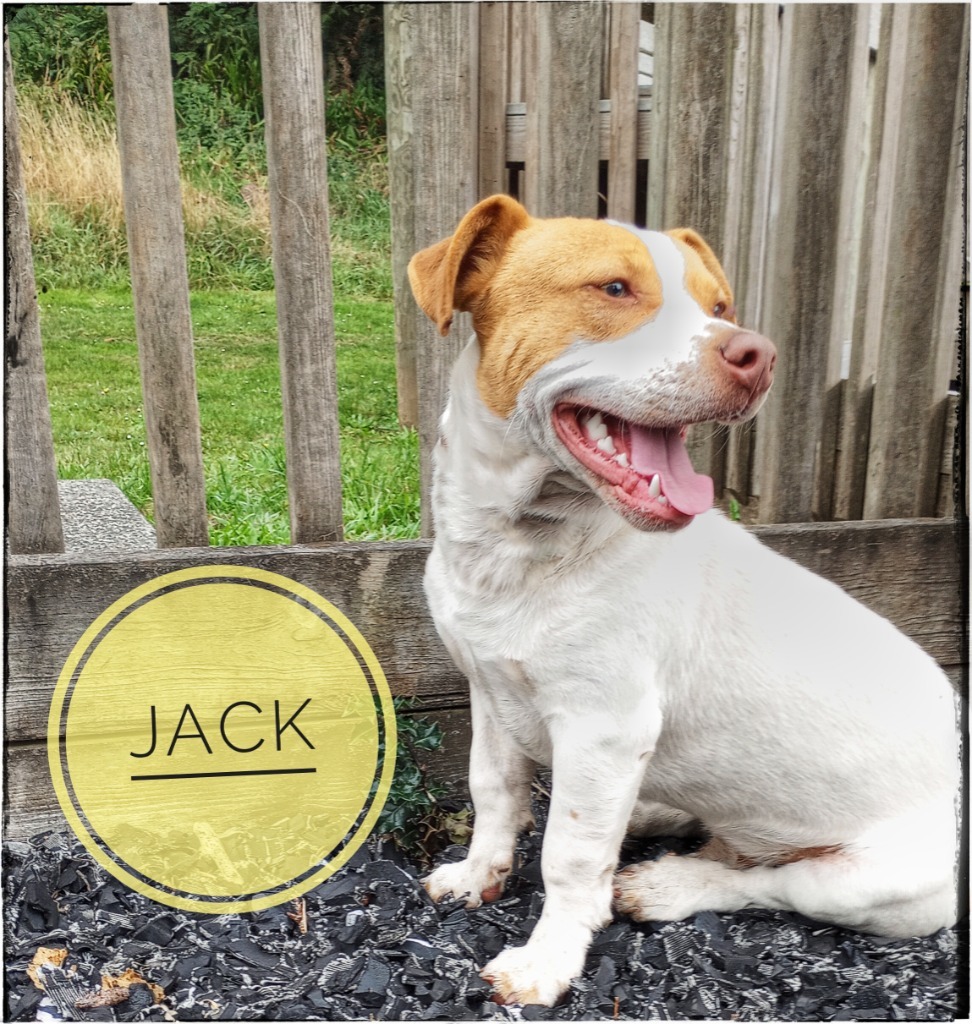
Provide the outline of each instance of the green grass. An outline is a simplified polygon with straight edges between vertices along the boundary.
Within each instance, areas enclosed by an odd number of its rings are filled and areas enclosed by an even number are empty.
[[[271,292],[201,291],[192,294],[196,366],[212,544],[227,545],[285,543],[290,539],[274,301]],[[126,288],[89,290],[51,289],[41,296],[41,320],[59,475],[63,478],[111,478],[143,513],[153,518],[131,294]],[[407,538],[419,535],[418,451],[416,434],[397,425],[392,303],[385,301],[339,301],[335,307],[345,537],[353,540]]]

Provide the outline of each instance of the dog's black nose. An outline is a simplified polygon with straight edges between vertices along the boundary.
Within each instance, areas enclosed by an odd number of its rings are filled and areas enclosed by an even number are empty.
[[[776,348],[770,340],[758,334],[742,331],[728,338],[719,348],[725,371],[741,386],[754,395],[764,392],[769,388],[772,382],[776,358]]]

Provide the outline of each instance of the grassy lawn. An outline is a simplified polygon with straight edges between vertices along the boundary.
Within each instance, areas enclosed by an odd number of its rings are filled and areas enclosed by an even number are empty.
[[[271,293],[247,291],[196,291],[191,297],[211,542],[218,545],[287,543],[289,532],[274,298]],[[131,297],[128,289],[51,289],[40,296],[42,329],[59,474],[63,478],[109,477],[149,519],[153,518]],[[392,304],[388,301],[346,301],[335,304],[345,533],[352,540],[417,537],[419,528],[418,449],[416,433],[400,428],[397,423]]]
[[[28,206],[59,473],[62,478],[109,477],[151,520],[152,508],[129,277],[118,146],[111,110],[46,82],[26,82],[18,91]],[[187,81],[178,97],[183,203],[211,540],[220,545],[288,542],[289,529],[270,238],[269,205],[261,126],[249,113]],[[417,437],[398,426],[395,380],[387,162],[378,116],[384,99],[359,91],[329,93],[329,188],[332,266],[335,294],[342,298],[335,308],[345,532],[349,540],[417,537],[419,524]]]

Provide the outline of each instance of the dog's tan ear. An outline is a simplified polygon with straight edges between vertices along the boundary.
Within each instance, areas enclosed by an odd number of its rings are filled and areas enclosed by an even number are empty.
[[[683,243],[693,250],[698,254],[707,270],[713,275],[719,284],[720,288],[724,290],[732,303],[732,290],[721,264],[709,246],[697,232],[690,228],[679,228],[664,232],[669,236]]]
[[[454,310],[466,310],[494,273],[511,237],[528,224],[530,218],[525,209],[516,201],[506,195],[494,195],[476,205],[461,221],[454,235],[417,253],[408,264],[408,276],[414,296],[422,309],[437,326],[442,336],[447,334],[452,322]]]

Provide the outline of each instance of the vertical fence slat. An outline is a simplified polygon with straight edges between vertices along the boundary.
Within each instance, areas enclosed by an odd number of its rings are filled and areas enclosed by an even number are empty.
[[[759,519],[764,522],[810,521],[814,506],[818,454],[816,440],[823,417],[830,353],[831,323],[840,230],[840,178],[849,126],[847,114],[855,20],[855,5],[795,4],[785,7],[781,57],[781,95],[774,152],[774,213],[769,224],[764,329],[781,349],[775,383],[760,418],[756,444],[761,480]]]
[[[638,102],[638,73],[640,4],[615,2],[610,5],[610,58],[608,67],[609,95],[611,106],[609,149],[607,213],[609,217],[630,223],[634,223],[636,208]]]
[[[821,418],[817,427],[817,449],[812,516],[815,521],[832,521],[839,442],[840,419],[845,382],[842,378],[845,349],[852,346],[858,274],[861,268],[864,220],[863,198],[869,149],[868,130],[869,122],[868,99],[870,15],[870,5],[854,4],[846,69],[846,102],[844,116],[842,163],[838,169],[838,184],[832,198],[838,210],[836,250],[833,265],[834,284],[831,303],[829,346],[827,350]]]
[[[418,321],[417,310],[410,296],[406,265],[415,249],[415,207],[411,201],[397,201],[397,197],[413,195],[413,174],[412,143],[414,126],[411,106],[413,3],[388,3],[383,8],[385,65],[387,139],[389,159],[389,177],[391,225],[391,257],[395,321],[398,418],[403,426],[417,428],[419,420],[416,354]]]
[[[157,537],[160,547],[208,545],[208,527],[195,372],[169,47],[167,7],[161,6],[108,7],[108,13],[125,212]]]
[[[602,6],[600,2],[569,0],[557,3],[540,0],[528,7],[532,28],[533,51],[529,54],[527,80],[527,145],[524,188],[527,208],[533,216],[596,216],[599,151],[599,108],[601,76],[601,46]]]
[[[509,42],[510,52],[509,57],[507,93],[507,103],[525,103],[524,70],[525,45],[529,31],[527,25],[528,5],[515,2],[508,4],[510,21]]]
[[[9,550],[13,554],[61,553],[64,549],[50,411],[48,401],[20,146],[20,134],[9,48],[5,33],[4,44],[4,189],[6,230],[5,383],[5,451],[7,470],[7,518]]]
[[[392,196],[392,203],[414,203],[415,232],[413,252],[452,234],[461,218],[478,198],[477,110],[479,37],[477,4],[413,4],[412,67],[411,95],[413,124],[412,151],[413,193]],[[428,497],[431,489],[432,457],[440,418],[446,402],[452,364],[471,332],[468,314],[456,315],[449,337],[443,338],[409,298],[416,320],[422,522],[422,535],[431,536],[433,526]]]
[[[900,19],[892,32],[894,4],[884,4],[881,8],[877,53],[871,75],[871,95],[867,133],[867,174],[862,201],[861,254],[866,256],[858,270],[850,359],[843,389],[831,515],[837,520],[859,520],[863,513],[872,396],[881,338],[881,319],[890,255],[888,249],[892,199],[892,175],[901,123],[900,106],[908,82],[905,23]]]
[[[661,95],[664,106],[655,120],[649,179],[659,178],[650,191],[649,225],[663,229],[689,225],[701,233],[717,254],[722,254],[725,245],[726,195],[732,64],[733,6],[720,3],[692,4],[656,3],[656,48],[654,66],[655,96]],[[713,477],[717,496],[725,483],[726,428],[711,424],[694,427],[689,436],[688,448],[696,469]]]
[[[948,378],[959,302],[960,262],[954,258],[953,218],[957,215],[955,196],[962,159],[959,106],[964,106],[964,69],[968,51],[968,8],[963,4],[895,5],[893,17],[907,22],[906,68],[907,82],[898,116],[906,127],[898,141],[893,177],[889,245],[890,260],[881,326],[882,336],[872,410],[864,518],[894,518],[934,514]]]
[[[291,536],[296,544],[340,539],[343,535],[333,304],[329,243],[327,165],[320,5],[316,3],[260,4],[259,21],[278,326],[286,444]]]
[[[509,51],[508,30],[510,17],[509,4],[502,2],[486,2],[479,5],[479,33],[480,43],[479,66],[479,171],[478,194],[484,198],[492,194],[506,191],[506,94],[507,64]]]
[[[762,330],[762,288],[764,277],[774,128],[779,70],[780,20],[777,7],[761,4],[741,4],[735,7],[735,42],[726,197],[725,267],[734,288],[741,325]],[[758,420],[731,428],[727,446],[725,487],[746,506],[759,492],[753,461]]]

